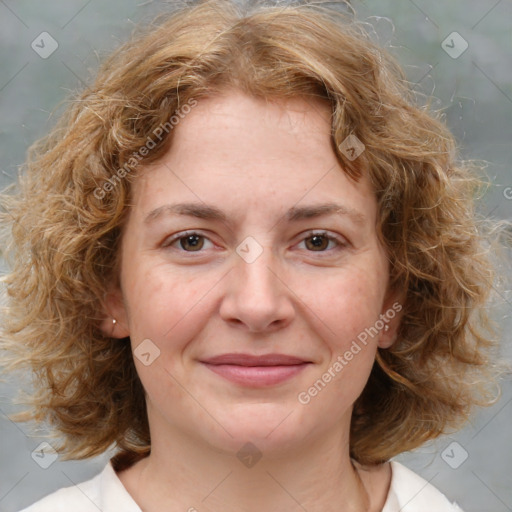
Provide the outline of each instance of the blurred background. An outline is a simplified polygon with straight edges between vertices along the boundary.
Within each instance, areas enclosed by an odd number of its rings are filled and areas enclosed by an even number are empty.
[[[444,111],[447,124],[457,136],[463,157],[487,161],[487,173],[493,184],[482,202],[481,215],[495,219],[512,219],[512,1],[505,0],[354,0],[352,4],[374,38],[398,58],[415,90],[434,97],[433,106]],[[15,180],[28,146],[51,128],[62,109],[62,101],[91,82],[100,61],[129,36],[136,23],[150,20],[154,14],[168,9],[174,2],[130,0],[102,2],[98,0],[0,0],[0,188]],[[492,407],[478,412],[462,430],[397,458],[440,489],[467,512],[512,512],[512,382],[504,379],[501,399]],[[108,460],[109,454],[89,461],[64,462],[47,450],[43,462],[39,456],[44,437],[35,437],[28,425],[12,423],[6,416],[16,409],[11,402],[18,389],[26,384],[11,378],[0,384],[0,512],[17,511],[56,489],[88,479],[100,471]],[[512,294],[507,286],[496,289],[494,313],[503,331],[502,359],[512,361]],[[501,269],[503,279],[510,277],[510,266]]]

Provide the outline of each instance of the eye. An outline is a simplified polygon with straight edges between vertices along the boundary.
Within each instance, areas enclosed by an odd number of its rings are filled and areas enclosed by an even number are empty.
[[[303,239],[303,241],[308,251],[319,252],[326,252],[330,246],[329,250],[333,250],[339,249],[347,245],[347,243],[337,237],[330,235],[326,232],[313,232],[309,233],[307,237]]]
[[[184,233],[178,234],[168,239],[163,243],[163,247],[174,247],[179,250],[186,252],[199,252],[205,247],[205,243],[208,242],[211,244],[211,241],[205,236],[199,233],[195,232],[186,232]],[[178,247],[174,246],[178,245]]]

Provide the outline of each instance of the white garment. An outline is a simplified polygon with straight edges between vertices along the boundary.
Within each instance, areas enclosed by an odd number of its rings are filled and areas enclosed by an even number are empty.
[[[142,512],[128,492],[109,463],[100,474],[90,480],[75,486],[61,489],[30,506],[20,512],[97,512]],[[392,478],[387,498],[382,512],[463,512],[456,504],[451,504],[443,494],[421,477],[398,462],[391,461]]]

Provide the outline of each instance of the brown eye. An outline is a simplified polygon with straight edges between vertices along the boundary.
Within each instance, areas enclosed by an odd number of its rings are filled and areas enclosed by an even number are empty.
[[[188,235],[180,238],[179,243],[182,249],[188,252],[198,251],[202,249],[204,245],[204,237],[200,235],[196,234],[191,234],[193,235]]]
[[[328,246],[331,239],[325,235],[321,235],[315,234],[305,239],[306,246],[309,250],[316,251],[324,251]]]
[[[162,243],[161,248],[168,249],[179,254],[197,252],[206,252],[210,249],[214,249],[214,244],[207,236],[195,231],[183,231],[168,238]]]

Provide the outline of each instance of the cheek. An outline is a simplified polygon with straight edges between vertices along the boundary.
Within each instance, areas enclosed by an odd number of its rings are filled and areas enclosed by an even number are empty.
[[[198,304],[204,292],[198,284],[197,280],[191,279],[185,275],[171,272],[162,266],[153,266],[149,264],[142,264],[137,267],[137,272],[130,275],[126,280],[125,295],[129,303],[131,328],[142,335],[141,331],[146,329],[150,332],[157,333],[161,338],[163,334],[162,329],[168,330]]]
[[[325,279],[309,282],[304,289],[305,298],[304,303],[316,313],[323,327],[323,331],[331,346],[342,349],[366,329],[374,325],[378,319],[381,311],[384,289],[382,281],[376,273],[355,268],[347,268],[338,274]]]
[[[309,387],[303,390],[307,395],[301,395],[305,399],[314,401],[317,405],[329,403],[333,411],[342,411],[356,400],[365,386],[374,362],[380,331],[374,327],[380,316],[384,290],[384,283],[378,273],[352,267],[325,281],[321,279],[316,286],[312,281],[305,288],[305,303],[317,317],[314,328],[325,355],[315,379],[308,383]]]
[[[125,294],[129,303],[129,322],[134,359],[138,375],[149,397],[149,403],[158,409],[161,405],[171,402],[178,407],[181,402],[188,403],[186,395],[181,391],[183,353],[188,344],[201,330],[208,316],[206,312],[205,287],[211,288],[214,283],[210,284],[208,278],[201,279],[193,278],[184,273],[172,272],[162,265],[140,264],[134,261],[131,267],[138,270],[137,274],[132,273],[126,281]],[[151,354],[151,363],[146,365],[143,359],[138,357],[138,348],[150,339],[149,349],[144,351]]]
[[[159,362],[172,371],[178,365],[182,363],[181,355],[191,340],[201,332],[211,315],[213,291],[219,280],[218,276],[208,272],[199,277],[186,269],[172,270],[164,265],[139,264],[137,274],[133,273],[126,281],[125,294],[129,303],[129,324],[132,343],[135,349],[144,339],[149,339],[160,349]]]

